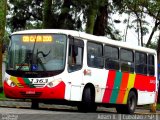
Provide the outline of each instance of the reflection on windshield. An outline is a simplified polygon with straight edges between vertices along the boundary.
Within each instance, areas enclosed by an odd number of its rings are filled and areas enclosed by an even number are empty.
[[[16,35],[12,36],[11,44],[9,48],[9,53],[8,70],[28,71],[50,71],[63,70],[65,65],[65,60],[66,42],[66,37],[65,35],[55,34],[51,36],[52,41],[48,41],[46,38],[44,42],[42,39],[37,39],[34,41],[33,37],[29,42],[25,34],[25,40],[23,35]],[[38,37],[40,36],[39,34]]]

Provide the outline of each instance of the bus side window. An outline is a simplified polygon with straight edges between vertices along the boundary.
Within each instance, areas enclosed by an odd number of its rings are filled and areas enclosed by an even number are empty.
[[[141,74],[145,74],[146,76],[147,72],[147,54],[139,52],[136,52],[135,55],[135,72]]]
[[[105,67],[106,69],[110,69],[119,70],[119,49],[116,47],[114,47],[106,45],[104,47],[104,51],[105,63]]]
[[[103,68],[104,64],[103,53],[103,45],[98,43],[90,42],[88,42],[87,45],[87,63],[89,67],[99,68]]]
[[[120,50],[120,54],[121,66],[121,71],[124,72],[129,72],[133,73],[134,71],[134,54],[132,50],[124,49],[123,48]]]
[[[148,55],[148,74],[154,76],[155,74],[155,70],[154,65],[155,67],[154,63],[155,65],[154,60],[154,55]]]
[[[84,45],[83,41],[79,40],[74,40],[74,43],[70,44],[69,47],[68,62],[68,71],[71,72],[79,70],[82,68],[83,60],[83,49]]]

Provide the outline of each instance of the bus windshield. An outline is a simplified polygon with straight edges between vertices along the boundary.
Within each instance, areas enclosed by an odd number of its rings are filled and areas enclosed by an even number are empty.
[[[66,47],[67,40],[66,35],[58,34],[30,34],[26,35],[13,35],[11,38],[11,42],[9,47],[8,56],[8,61],[7,70],[10,71],[54,71],[63,70],[65,65]]]

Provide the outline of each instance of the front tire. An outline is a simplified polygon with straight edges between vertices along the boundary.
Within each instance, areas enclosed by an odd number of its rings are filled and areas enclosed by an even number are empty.
[[[78,110],[81,112],[92,112],[96,111],[97,107],[95,103],[95,97],[94,96],[96,95],[91,95],[94,93],[90,90],[92,89],[88,87],[86,89],[85,87],[82,98],[82,102],[78,105]]]
[[[32,100],[31,105],[31,109],[38,109],[39,107],[39,102],[36,100]]]

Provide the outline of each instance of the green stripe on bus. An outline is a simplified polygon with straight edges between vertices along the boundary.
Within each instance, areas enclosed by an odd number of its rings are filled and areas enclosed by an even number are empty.
[[[28,78],[23,78],[25,83],[27,84],[25,85],[27,85],[31,88],[32,88],[36,87],[30,82]]]
[[[120,88],[120,86],[122,79],[122,72],[116,72],[116,77],[114,82],[114,86],[112,92],[111,98],[110,99],[110,103],[116,103],[116,102]]]

